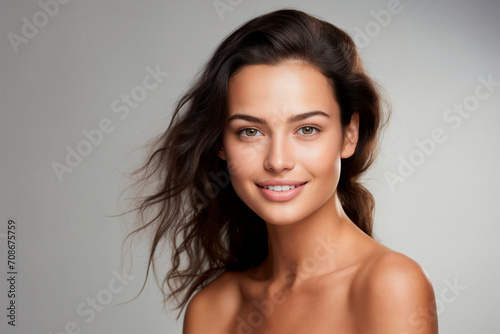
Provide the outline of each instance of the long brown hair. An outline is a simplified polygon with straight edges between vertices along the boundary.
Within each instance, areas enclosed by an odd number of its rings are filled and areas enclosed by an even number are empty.
[[[179,314],[194,293],[220,274],[229,270],[244,270],[259,265],[268,255],[266,223],[243,203],[234,191],[229,179],[226,162],[215,154],[220,146],[226,112],[226,102],[228,82],[231,76],[245,65],[256,64],[276,64],[289,59],[301,60],[313,66],[333,82],[332,88],[340,106],[342,127],[348,125],[354,112],[359,113],[359,138],[355,152],[350,158],[342,159],[338,194],[345,212],[356,225],[368,235],[372,236],[374,198],[359,182],[359,178],[374,160],[382,116],[381,99],[375,84],[364,72],[352,39],[343,31],[331,24],[300,11],[287,9],[273,12],[255,18],[242,25],[222,41],[191,87],[178,102],[167,129],[151,142],[151,154],[141,167],[130,175],[139,175],[138,184],[156,184],[152,194],[137,198],[132,211],[138,211],[138,226],[128,237],[147,231],[152,232],[146,281],[151,268],[156,277],[155,263],[159,245],[165,244],[171,248],[171,267],[160,285],[166,301],[174,297]]]

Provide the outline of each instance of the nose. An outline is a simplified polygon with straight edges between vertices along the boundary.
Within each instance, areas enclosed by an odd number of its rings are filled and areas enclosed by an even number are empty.
[[[291,170],[295,165],[295,161],[293,149],[292,145],[289,139],[283,136],[278,136],[273,138],[270,142],[265,159],[264,164],[264,168],[272,171],[276,173],[279,173],[285,170]]]

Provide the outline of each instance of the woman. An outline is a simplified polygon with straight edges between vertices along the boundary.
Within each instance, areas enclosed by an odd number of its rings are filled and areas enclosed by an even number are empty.
[[[150,229],[154,231],[149,260],[154,272],[157,247],[165,241],[172,242],[172,265],[163,282],[165,301],[174,298],[181,310],[187,305],[184,321],[184,333],[385,333],[437,333],[437,320],[433,289],[424,271],[413,260],[382,245],[372,238],[374,198],[357,180],[373,161],[382,120],[381,101],[375,85],[364,72],[351,37],[333,25],[296,10],[280,10],[250,20],[225,39],[218,47],[193,86],[179,101],[167,130],[155,141],[154,152],[138,173],[143,173],[141,182],[153,180],[159,183],[155,193],[140,201],[137,207],[144,222],[133,234]],[[145,213],[151,210],[156,214],[145,220]]]

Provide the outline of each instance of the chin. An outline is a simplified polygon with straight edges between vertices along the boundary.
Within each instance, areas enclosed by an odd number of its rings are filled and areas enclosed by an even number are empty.
[[[271,225],[280,226],[291,225],[299,222],[301,220],[293,219],[279,219],[271,218],[267,219],[263,218],[265,222]]]
[[[266,210],[253,210],[267,223],[273,225],[279,226],[290,225],[298,223],[310,216],[312,212],[310,213],[301,212],[297,212],[297,205],[291,208],[282,207],[278,207],[274,210],[272,209],[266,208]]]

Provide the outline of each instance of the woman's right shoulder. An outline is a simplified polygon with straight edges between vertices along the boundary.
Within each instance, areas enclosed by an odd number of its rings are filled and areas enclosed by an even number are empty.
[[[189,302],[184,317],[183,334],[198,333],[224,333],[225,329],[230,327],[235,318],[241,304],[241,290],[240,285],[239,272],[227,271],[217,277],[200,290],[196,292]]]

